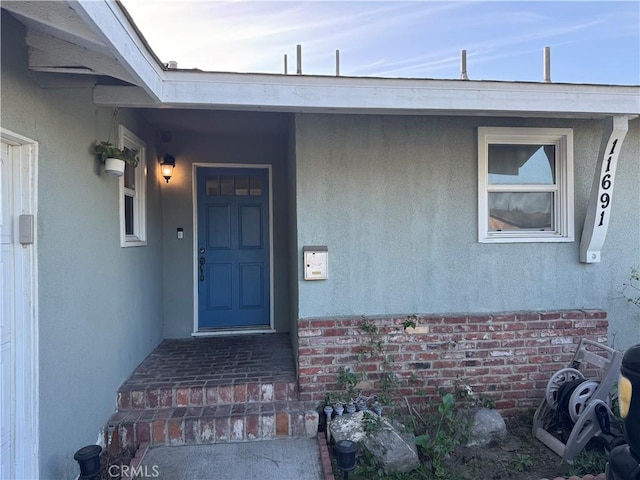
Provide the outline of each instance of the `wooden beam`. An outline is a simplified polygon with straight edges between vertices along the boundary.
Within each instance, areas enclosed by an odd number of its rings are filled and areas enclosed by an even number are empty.
[[[628,118],[624,116],[617,116],[606,119],[592,187],[580,245],[580,261],[584,263],[598,263],[601,259],[601,249],[604,244],[611,214],[615,175],[617,163],[622,144],[628,130]]]
[[[133,84],[136,80],[114,59],[60,39],[41,32],[29,29],[26,38],[26,43],[29,48],[29,68],[35,71],[89,73],[97,75],[105,75],[120,79]]]
[[[96,34],[86,24],[66,2],[59,1],[39,2],[19,0],[18,1],[2,0],[2,8],[10,12],[29,28],[35,29],[91,50],[106,54],[108,50],[105,45]]]

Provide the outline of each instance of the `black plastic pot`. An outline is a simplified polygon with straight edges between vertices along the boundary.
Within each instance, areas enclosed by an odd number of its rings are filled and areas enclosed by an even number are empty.
[[[85,480],[91,479],[99,473],[100,469],[100,454],[102,450],[102,447],[98,445],[89,445],[80,449],[74,454],[74,458],[78,463],[80,467],[80,479]]]

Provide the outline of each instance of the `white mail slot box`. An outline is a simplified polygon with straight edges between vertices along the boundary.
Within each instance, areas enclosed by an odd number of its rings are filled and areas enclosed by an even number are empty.
[[[326,246],[305,246],[303,249],[303,260],[304,280],[326,280],[328,277],[328,250]]]

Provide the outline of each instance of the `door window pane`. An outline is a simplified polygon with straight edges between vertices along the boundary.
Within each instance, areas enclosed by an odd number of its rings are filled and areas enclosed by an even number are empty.
[[[237,176],[230,175],[212,176],[206,178],[206,195],[211,196],[261,196],[263,191],[263,182],[262,177],[258,176],[237,175]]]
[[[235,181],[235,196],[245,196],[249,195],[249,177],[245,176],[236,176]]]
[[[488,149],[488,176],[489,184],[502,184],[551,185],[555,184],[555,145],[509,145],[489,144]]]
[[[211,196],[220,196],[220,177],[218,176],[206,177],[206,195]]]
[[[553,221],[552,216],[553,193],[547,192],[489,192],[489,223],[488,227],[490,231],[518,230],[522,229],[535,230],[551,230]]]
[[[262,177],[258,176],[251,176],[250,179],[250,195],[253,196],[261,196],[262,194]]]
[[[234,176],[221,176],[221,186],[220,191],[222,196],[234,196]]]

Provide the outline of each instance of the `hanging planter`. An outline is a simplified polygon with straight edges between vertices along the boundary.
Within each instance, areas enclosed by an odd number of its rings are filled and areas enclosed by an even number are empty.
[[[105,159],[104,164],[105,162],[105,172],[107,175],[120,176],[124,175],[125,164],[124,160],[119,159],[110,157]]]
[[[105,165],[105,172],[107,175],[120,176],[124,175],[125,164],[129,164],[134,168],[139,164],[138,152],[125,147],[126,148],[121,149],[114,146],[109,142],[101,142],[94,145],[93,151]]]
[[[97,142],[93,145],[92,149],[101,162],[105,164],[105,174],[119,177],[124,175],[125,164],[129,164],[133,168],[137,167],[139,162],[138,151],[125,147],[121,149],[115,146],[111,143],[111,138],[117,126],[117,117],[119,112],[118,108],[114,108],[112,114],[110,129],[107,141]]]

